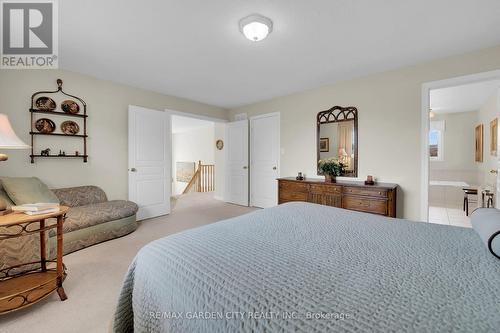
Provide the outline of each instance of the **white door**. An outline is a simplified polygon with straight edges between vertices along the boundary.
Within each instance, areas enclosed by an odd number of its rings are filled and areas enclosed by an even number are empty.
[[[129,106],[129,173],[129,200],[137,203],[139,207],[137,215],[138,221],[170,213],[170,199],[171,185],[170,181],[171,165],[170,157],[171,145],[171,134],[170,115],[162,111],[153,110],[135,106]]]
[[[226,185],[225,201],[244,206],[248,206],[249,171],[248,154],[248,120],[243,120],[241,121],[231,122],[226,124]]]
[[[277,179],[279,176],[280,124],[280,117],[278,113],[273,113],[250,118],[250,168],[251,172],[250,181],[250,198],[251,206],[265,208],[277,205]]]

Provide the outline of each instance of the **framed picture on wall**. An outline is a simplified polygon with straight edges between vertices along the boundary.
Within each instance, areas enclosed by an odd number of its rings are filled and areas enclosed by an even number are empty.
[[[497,156],[498,142],[498,118],[496,118],[490,122],[490,154],[493,156]]]
[[[478,162],[483,162],[483,136],[484,128],[483,124],[481,124],[475,127],[475,161]]]
[[[189,183],[195,172],[195,162],[176,162],[176,181],[181,182]]]
[[[320,152],[329,152],[329,138],[320,138],[319,145]]]

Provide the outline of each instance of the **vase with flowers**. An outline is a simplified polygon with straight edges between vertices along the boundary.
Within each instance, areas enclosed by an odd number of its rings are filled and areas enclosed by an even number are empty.
[[[330,182],[336,182],[336,177],[341,176],[345,171],[346,166],[336,158],[328,158],[326,159],[322,159],[318,161],[318,169],[325,177],[325,181]]]

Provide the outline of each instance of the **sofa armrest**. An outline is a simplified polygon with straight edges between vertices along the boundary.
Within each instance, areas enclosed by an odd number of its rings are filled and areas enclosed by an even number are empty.
[[[75,187],[59,189],[54,189],[53,191],[60,201],[60,204],[71,207],[75,207],[106,202],[108,201],[107,197],[104,191],[100,188],[96,186],[81,186],[79,187]]]

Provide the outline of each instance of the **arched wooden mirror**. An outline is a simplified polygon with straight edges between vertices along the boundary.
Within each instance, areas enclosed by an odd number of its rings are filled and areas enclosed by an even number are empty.
[[[357,177],[358,173],[358,110],[354,107],[345,107],[335,106],[330,109],[325,111],[319,112],[317,116],[317,160],[329,158],[337,158],[347,167],[342,177]],[[318,169],[318,175],[322,174]]]

